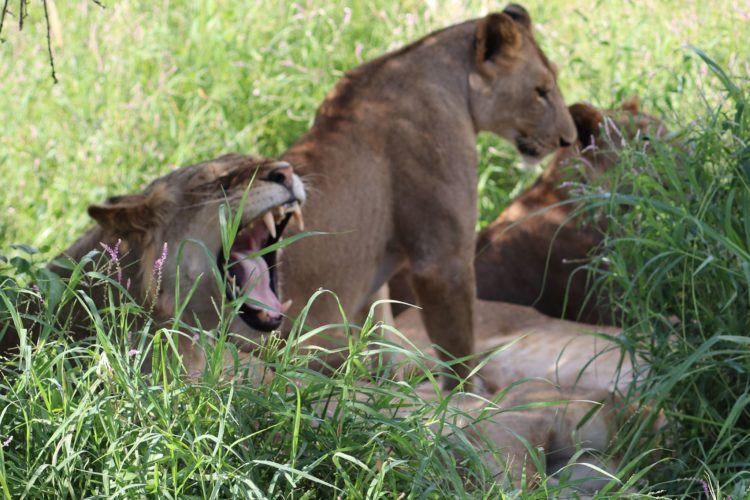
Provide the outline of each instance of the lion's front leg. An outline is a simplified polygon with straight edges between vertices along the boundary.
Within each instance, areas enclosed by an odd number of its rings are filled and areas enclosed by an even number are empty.
[[[440,358],[444,361],[450,361],[454,357],[458,359],[471,356],[474,350],[473,317],[475,294],[475,284],[472,254],[455,256],[444,259],[412,262],[412,276],[414,288],[418,298],[423,321],[431,341],[438,346]],[[449,389],[455,387],[461,379],[468,377],[472,364],[471,360],[452,364],[456,377],[446,377],[443,382],[444,388]]]

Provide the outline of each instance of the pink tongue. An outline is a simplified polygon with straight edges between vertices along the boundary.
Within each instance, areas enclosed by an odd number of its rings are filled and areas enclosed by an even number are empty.
[[[248,305],[254,308],[267,310],[272,316],[277,317],[281,315],[281,304],[278,298],[271,288],[270,278],[270,274],[267,263],[262,257],[250,258],[238,252],[232,252],[231,258],[236,261],[241,265],[245,274],[245,283],[242,291],[249,298],[261,304],[252,303]]]

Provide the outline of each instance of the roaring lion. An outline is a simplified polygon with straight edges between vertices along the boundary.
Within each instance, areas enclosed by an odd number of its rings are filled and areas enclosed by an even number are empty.
[[[477,216],[477,133],[489,131],[512,142],[523,156],[533,161],[575,141],[576,130],[556,82],[556,71],[534,40],[530,15],[519,5],[509,5],[503,12],[451,26],[346,73],[318,109],[313,127],[282,156],[309,184],[311,194],[306,206],[306,218],[314,229],[335,234],[301,241],[287,249],[280,273],[294,278],[282,282],[284,296],[294,300],[290,315],[297,316],[309,297],[320,287],[334,291],[349,319],[361,311],[373,293],[401,268],[409,268],[430,338],[457,359],[473,352],[473,326],[475,227]],[[340,306],[335,300],[324,297],[312,306],[306,322],[313,327],[341,322]],[[340,338],[314,340],[325,347],[347,345]],[[456,371],[461,378],[468,374],[468,366],[460,365]]]
[[[176,292],[182,302],[189,296],[189,302],[180,304],[182,321],[209,330],[216,327],[233,307],[238,307],[238,313],[230,325],[231,338],[241,349],[250,350],[264,333],[277,329],[281,323],[285,307],[280,298],[276,251],[258,252],[278,241],[290,219],[302,224],[300,206],[305,200],[305,191],[301,181],[287,162],[264,159],[236,154],[229,154],[213,160],[175,170],[149,184],[140,194],[111,197],[103,203],[89,206],[88,213],[97,223],[47,267],[62,278],[70,278],[72,266],[66,263],[85,260],[95,251],[100,251],[111,278],[118,280],[140,305],[152,308],[152,315],[158,322],[167,323],[177,314]],[[73,307],[57,319],[60,331],[72,331],[74,338],[88,335],[86,312],[79,307]],[[236,236],[230,249],[224,249],[219,214],[222,203],[239,216]],[[199,353],[195,352],[189,339],[180,338],[180,348],[188,371],[201,370],[203,361]],[[107,287],[100,282],[86,291],[100,309],[106,302]],[[0,353],[19,344],[15,329],[8,329],[0,340]],[[102,262],[89,261],[87,270],[102,266]],[[216,264],[224,275],[217,279],[213,273]]]

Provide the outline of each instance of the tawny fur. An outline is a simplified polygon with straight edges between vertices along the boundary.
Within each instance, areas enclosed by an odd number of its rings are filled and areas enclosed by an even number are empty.
[[[292,170],[287,163],[235,154],[231,154],[192,166],[180,168],[152,182],[140,193],[109,198],[105,203],[91,205],[87,211],[97,223],[47,267],[65,280],[70,278],[70,270],[57,264],[62,261],[78,262],[93,250],[101,252],[97,261],[87,264],[84,271],[103,270],[113,279],[119,279],[137,302],[151,313],[158,326],[170,326],[176,313],[175,293],[177,281],[177,253],[181,249],[179,293],[183,301],[193,292],[180,320],[190,325],[203,327],[208,333],[231,314],[229,309],[217,310],[217,306],[223,303],[224,291],[213,278],[212,268],[222,247],[219,219],[219,207],[225,202],[235,214],[246,191],[242,217],[243,223],[248,223],[270,209],[293,200],[304,201],[304,194],[299,179],[292,175],[284,184],[270,178],[270,174],[280,168]],[[90,321],[87,313],[74,301],[54,319],[56,331],[69,332],[76,340],[91,334]],[[200,374],[205,367],[205,356],[192,339],[182,336],[178,341],[188,375]],[[230,339],[244,351],[255,347],[263,334],[253,330],[238,317],[230,325]],[[77,284],[92,299],[98,309],[106,305],[108,288],[103,282]],[[16,347],[19,341],[15,328],[8,328],[0,339],[0,354]],[[114,263],[108,253],[103,250],[105,246],[118,249],[118,263]],[[155,271],[155,262],[163,256],[167,256],[159,271]],[[251,355],[240,351],[241,361],[252,361]],[[33,315],[34,303],[18,304],[24,308],[29,305]],[[131,331],[138,331],[138,323],[131,325]],[[225,361],[230,362],[230,355],[226,352]]]
[[[308,228],[332,234],[305,239],[287,249],[281,266],[284,296],[293,299],[292,317],[296,315],[320,286],[336,293],[351,321],[376,291],[401,267],[409,268],[431,339],[457,358],[473,352],[472,313],[475,287],[473,265],[477,211],[477,166],[476,133],[488,130],[514,142],[523,153],[538,158],[575,139],[576,131],[556,83],[556,73],[534,40],[527,12],[516,5],[502,13],[452,26],[346,73],[319,108],[312,128],[283,155],[310,184],[314,193],[305,208]],[[325,295],[312,306],[306,324],[311,327],[342,322],[337,301]],[[340,331],[327,341],[319,337],[310,341],[326,348],[347,345]],[[469,373],[466,365],[456,370],[461,377]]]
[[[475,313],[477,353],[483,365],[478,373],[483,390],[478,394],[461,394],[451,399],[451,408],[458,411],[451,423],[466,429],[483,452],[484,461],[498,474],[518,486],[524,473],[532,486],[539,475],[523,440],[544,453],[549,461],[564,465],[581,448],[606,454],[618,433],[618,422],[635,416],[635,411],[641,412],[640,417],[649,418],[651,411],[647,408],[623,407],[621,395],[630,389],[636,375],[630,359],[607,337],[620,333],[617,329],[550,318],[529,307],[503,303],[477,300]],[[411,309],[396,317],[395,326],[404,337],[389,333],[389,340],[407,349],[423,353],[420,362],[430,368],[429,360],[437,355],[416,310]],[[427,384],[418,389],[420,396],[427,401],[447,396]],[[399,360],[401,371],[422,370],[404,357]],[[662,415],[654,415],[652,431],[664,424]],[[581,466],[581,472],[590,477],[591,470]],[[599,483],[595,481],[586,485],[587,489],[596,487]],[[596,465],[607,469],[615,462]]]
[[[604,228],[603,222],[588,215],[577,214],[578,205],[570,202],[572,187],[566,182],[580,185],[593,182],[617,164],[621,142],[619,132],[628,143],[639,142],[636,146],[646,146],[646,139],[662,138],[667,131],[659,119],[640,112],[637,100],[629,100],[616,110],[601,111],[588,104],[578,103],[569,107],[578,131],[579,141],[575,146],[560,149],[535,184],[513,200],[497,219],[479,233],[476,246],[475,269],[478,298],[532,306],[549,316],[600,324],[613,324],[614,317],[603,297],[596,296],[591,280],[583,266],[591,259],[592,253],[601,241]],[[391,299],[416,304],[417,300],[410,284],[408,274],[403,272],[390,281]],[[609,121],[610,137],[601,128],[605,118]],[[394,306],[395,315],[405,310],[404,306]]]

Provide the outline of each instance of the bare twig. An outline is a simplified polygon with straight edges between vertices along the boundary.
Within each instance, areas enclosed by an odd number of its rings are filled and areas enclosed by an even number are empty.
[[[50,63],[51,70],[51,74],[54,84],[58,83],[58,80],[56,76],[54,61],[54,58],[51,45],[50,22],[49,21],[47,0],[43,0],[45,19],[46,23],[47,45]]]
[[[7,8],[9,1],[10,0],[5,0],[4,3],[3,8],[1,13],[0,11],[0,35],[2,35],[2,31],[5,18],[7,12]]]
[[[19,0],[19,32],[23,29],[24,18],[28,16],[28,0]]]
[[[58,83],[58,79],[56,75],[56,70],[52,46],[52,37],[48,2],[49,0],[42,0],[44,12],[46,28],[47,46],[52,79],[54,83]],[[23,30],[25,17],[28,17],[29,0],[19,0],[18,25],[19,31]],[[2,35],[5,22],[6,16],[12,16],[12,14],[8,9],[9,0],[0,0],[2,3],[2,11],[0,11],[0,36]],[[100,0],[89,0],[104,10],[107,7]],[[60,25],[58,20],[57,25]],[[0,37],[0,42],[3,40]]]

